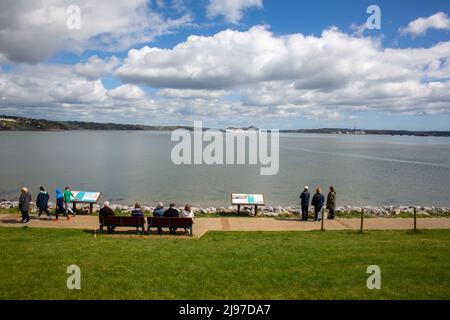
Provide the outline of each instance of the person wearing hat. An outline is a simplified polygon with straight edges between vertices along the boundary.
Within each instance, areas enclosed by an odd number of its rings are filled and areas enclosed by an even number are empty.
[[[30,219],[29,214],[30,207],[30,203],[32,199],[32,197],[30,193],[26,187],[21,188],[21,194],[19,200],[19,209],[21,212],[22,218],[21,222],[24,223],[28,223]]]
[[[300,196],[301,204],[302,216],[302,220],[304,221],[308,221],[308,214],[310,198],[309,187],[307,186],[305,186],[303,191]]]

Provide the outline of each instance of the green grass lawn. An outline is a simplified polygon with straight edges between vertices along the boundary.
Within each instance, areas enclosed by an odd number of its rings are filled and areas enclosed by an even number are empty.
[[[368,232],[361,235],[353,232],[346,232],[222,233],[212,232],[199,240],[95,237],[90,233],[78,230],[65,230],[0,228],[0,299],[405,299],[450,299],[450,231],[425,231],[415,234],[402,231]],[[69,291],[66,286],[66,267],[74,263],[82,269],[82,289],[78,291]],[[373,291],[366,288],[366,270],[369,265],[380,265],[382,289]]]

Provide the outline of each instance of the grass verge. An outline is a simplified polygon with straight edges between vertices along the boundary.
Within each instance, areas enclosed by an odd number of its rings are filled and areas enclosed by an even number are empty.
[[[0,228],[0,299],[450,299],[450,230],[424,231],[415,234],[402,231],[376,231],[359,234],[355,232],[233,232],[225,233],[213,232],[196,241],[169,239],[129,239],[101,237],[95,238],[90,233],[78,230],[65,230]],[[66,268],[74,263],[82,269],[82,289],[78,291],[69,291],[66,286]],[[378,265],[381,269],[382,289],[373,291],[366,288],[366,270],[369,265]]]

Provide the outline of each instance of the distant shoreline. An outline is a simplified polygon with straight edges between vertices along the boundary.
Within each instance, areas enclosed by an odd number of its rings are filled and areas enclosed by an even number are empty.
[[[3,115],[0,115],[0,131],[15,132],[19,131],[28,132],[38,132],[36,131],[49,132],[82,131],[114,131],[123,132],[127,131],[146,132],[168,132],[180,129],[193,130],[193,128],[188,126],[156,126],[109,123],[83,122],[79,121],[55,121]],[[291,134],[321,134],[351,136],[377,135],[390,136],[404,136],[427,137],[450,137],[450,131],[421,131],[399,130],[370,130],[339,128],[322,128],[320,129],[301,129],[279,130],[280,133]],[[252,127],[246,128],[228,128],[234,130],[238,129],[247,130],[258,130],[258,128]],[[218,130],[224,131],[227,129],[219,129]],[[208,131],[208,128],[203,129]]]

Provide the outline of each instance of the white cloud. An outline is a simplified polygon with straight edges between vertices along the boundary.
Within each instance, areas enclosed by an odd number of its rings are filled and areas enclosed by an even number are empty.
[[[253,8],[261,9],[263,6],[262,0],[210,0],[207,9],[207,16],[210,18],[214,18],[219,16],[223,16],[227,22],[236,24],[240,22],[243,16],[243,12],[248,9]]]
[[[144,99],[146,95],[144,91],[139,87],[134,85],[126,84],[127,85],[123,85],[111,90],[107,93],[109,97],[114,98],[120,100],[137,100]]]
[[[239,125],[264,119],[271,123],[281,119],[303,118],[330,121],[342,120],[356,112],[373,111],[407,114],[427,114],[450,113],[450,42],[442,42],[428,48],[408,49],[384,49],[378,39],[367,37],[355,37],[333,28],[326,30],[319,36],[306,36],[302,34],[274,35],[266,27],[258,26],[245,31],[226,30],[209,37],[192,36],[172,49],[145,47],[139,50],[130,50],[126,59],[118,61],[114,58],[102,58],[94,56],[75,66],[38,64],[14,66],[12,71],[0,72],[0,110],[13,110],[24,115],[64,119],[71,118],[87,120],[168,124],[190,124],[192,120],[209,119],[221,125]],[[107,90],[98,78],[112,73],[121,76],[123,85]],[[142,84],[158,89],[146,92],[141,88]]]
[[[181,89],[175,89],[168,88],[159,90],[158,95],[169,98],[181,98],[185,99],[200,98],[219,98],[227,95],[227,91],[223,90],[213,90],[215,91],[208,90],[203,90]]]
[[[110,74],[119,64],[119,59],[114,56],[106,59],[102,59],[95,55],[88,58],[87,61],[79,63],[80,64],[75,65],[74,70],[78,75],[83,76],[89,79],[93,80],[98,79],[107,74]]]
[[[160,14],[152,10],[149,6],[147,0],[116,0],[112,3],[108,0],[99,0],[94,2],[87,0],[79,0],[75,3],[71,0],[38,0],[34,1],[22,0],[0,1],[0,54],[4,54],[12,62],[37,62],[44,61],[59,51],[70,51],[79,53],[91,49],[95,50],[118,51],[125,50],[136,44],[151,41],[157,36],[169,33],[191,22],[190,14],[186,14],[174,19],[165,18]],[[67,23],[69,16],[66,11],[69,6],[75,4],[81,8],[81,30],[68,30]]]
[[[106,91],[100,80],[87,80],[74,74],[71,67],[59,65],[52,65],[52,66],[40,64],[33,66],[25,66],[18,68],[13,72],[9,72],[0,74],[0,96],[4,97],[3,104],[32,107],[37,106],[54,106],[66,104],[80,105],[85,104],[97,104],[105,101],[106,95]]]
[[[450,30],[450,19],[446,13],[442,12],[439,12],[429,17],[425,18],[422,17],[410,22],[407,27],[398,29],[402,35],[410,35],[414,37],[419,36],[424,36],[429,29],[446,30]]]
[[[257,26],[243,32],[227,30],[210,37],[192,36],[172,49],[145,47],[140,50],[131,50],[123,65],[115,73],[125,81],[163,89],[160,95],[175,97],[208,97],[204,92],[231,91],[232,96],[238,96],[243,105],[250,107],[258,106],[263,113],[282,114],[305,114],[312,109],[321,109],[328,119],[331,110],[335,112],[351,112],[361,110],[372,110],[392,112],[404,112],[431,113],[450,111],[450,92],[446,93],[444,89],[449,87],[450,63],[450,42],[443,42],[429,48],[419,49],[382,49],[379,39],[367,37],[353,37],[334,28],[324,31],[320,37],[298,34],[275,36],[266,27]],[[210,99],[219,98],[211,95]]]

